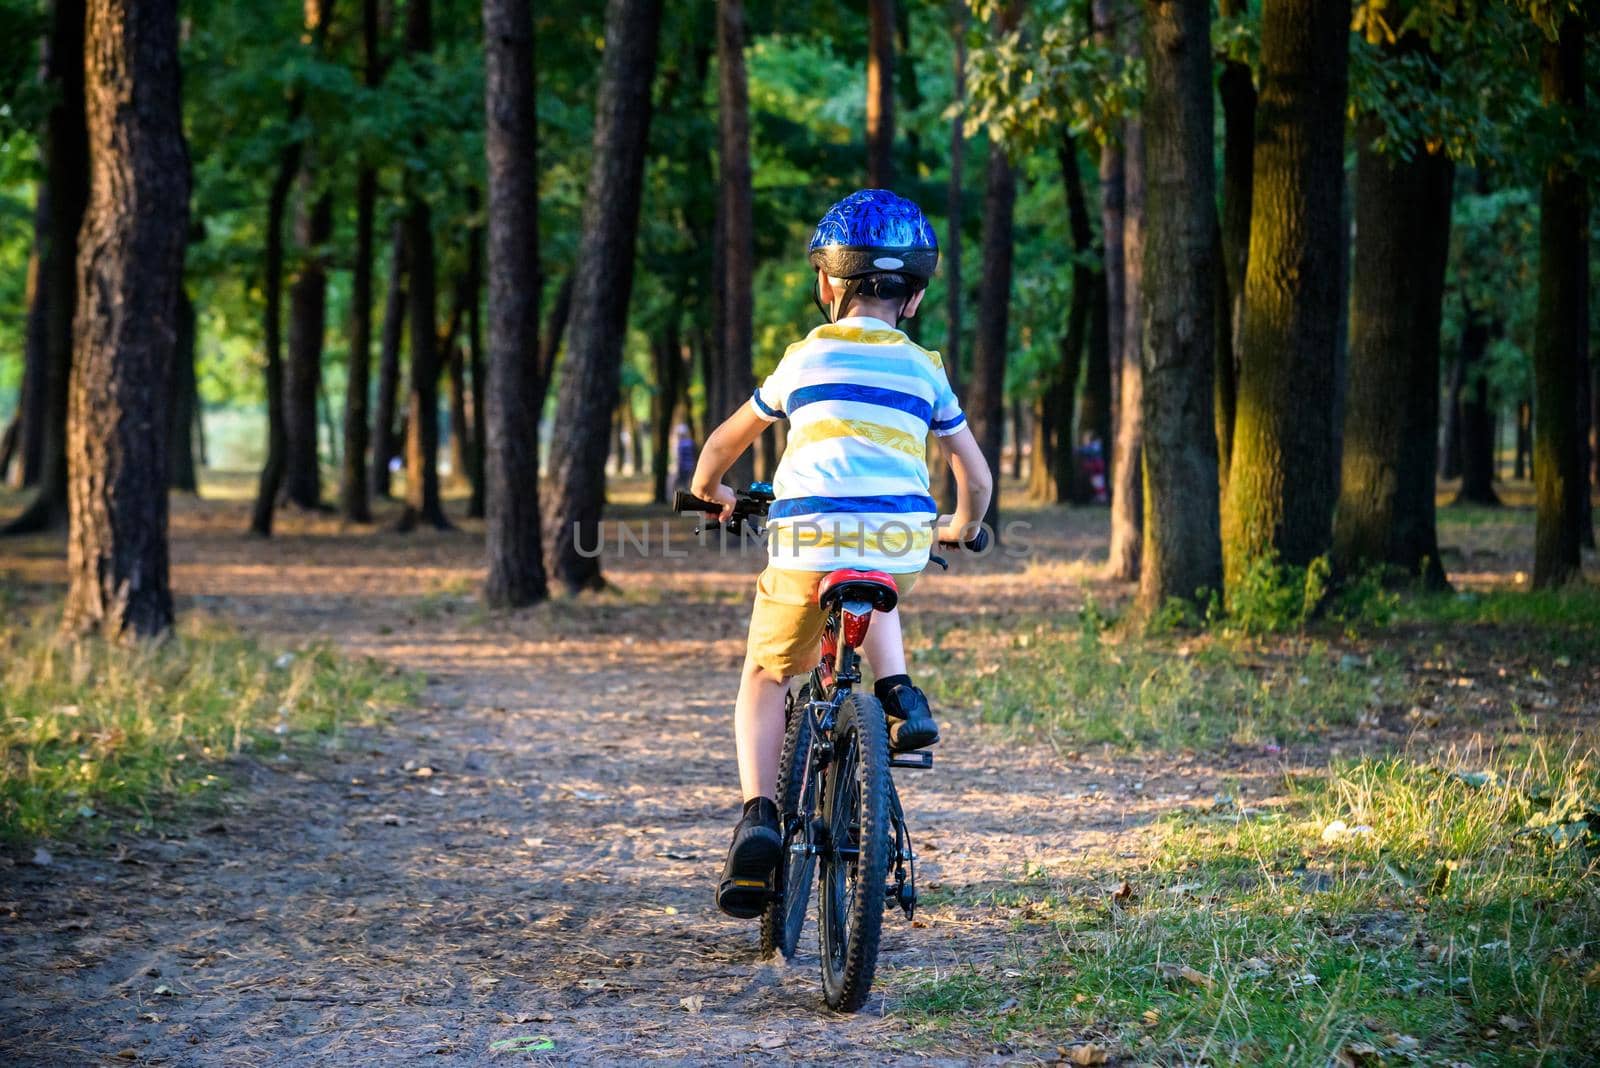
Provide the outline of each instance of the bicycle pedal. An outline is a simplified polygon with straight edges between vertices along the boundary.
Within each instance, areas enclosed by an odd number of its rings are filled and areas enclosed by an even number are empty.
[[[933,765],[933,752],[926,750],[891,754],[890,766],[899,768],[930,769]]]

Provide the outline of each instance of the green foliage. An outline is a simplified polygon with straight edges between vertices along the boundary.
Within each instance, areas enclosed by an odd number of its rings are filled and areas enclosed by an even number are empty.
[[[1252,560],[1229,597],[1226,624],[1228,628],[1250,636],[1299,630],[1312,618],[1327,595],[1331,570],[1327,556],[1317,557],[1307,568],[1283,563],[1275,552]]]
[[[1037,867],[1006,902],[1024,929],[1036,929],[1051,947],[1040,957],[1008,959],[994,967],[903,974],[906,1013],[937,1027],[981,1030],[999,1041],[1027,1034],[1092,1034],[1103,1049],[1161,1063],[1505,1063],[1578,1062],[1600,1037],[1600,959],[1591,933],[1600,925],[1600,901],[1591,888],[1597,856],[1592,839],[1542,833],[1550,824],[1543,813],[1593,813],[1600,790],[1594,757],[1543,750],[1481,768],[1451,757],[1442,766],[1413,757],[1336,764],[1323,773],[1288,779],[1279,795],[1250,808],[1227,799],[1161,818],[1145,875],[1130,875],[1129,893],[1115,900],[1063,872]],[[931,902],[935,925],[950,889]]]
[[[120,647],[94,641],[65,645],[50,633],[50,619],[14,623],[0,630],[0,838],[91,837],[106,831],[110,822],[131,817],[144,822],[183,800],[205,800],[226,784],[224,762],[238,753],[271,754],[292,742],[315,738],[336,747],[345,728],[373,723],[387,709],[409,700],[416,683],[373,662],[348,660],[320,643],[281,653],[225,628],[191,619],[170,639],[156,646]]]
[[[1143,82],[1143,64],[1126,60],[1120,47],[1098,40],[1086,17],[1087,5],[1066,0],[1030,4],[1017,28],[1007,33],[984,32],[981,20],[968,58],[967,81],[970,103],[964,117],[969,135],[985,129],[990,137],[1004,141],[1014,154],[1042,144],[1053,144],[1064,127],[1104,139],[1112,135],[1112,122],[1136,106]]]

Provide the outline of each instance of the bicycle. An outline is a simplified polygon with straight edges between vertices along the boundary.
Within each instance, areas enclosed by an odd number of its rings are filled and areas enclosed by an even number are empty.
[[[829,1008],[850,1013],[864,1005],[874,979],[884,910],[898,905],[909,921],[916,910],[915,853],[891,768],[927,770],[934,765],[931,751],[891,753],[885,711],[875,695],[855,690],[861,681],[858,650],[867,633],[873,612],[893,610],[899,597],[893,578],[882,572],[842,568],[827,575],[819,589],[819,603],[826,613],[821,662],[786,700],[786,731],[779,772],[777,805],[783,825],[783,859],[774,875],[761,921],[761,954],[793,957],[801,933],[814,877],[820,888],[817,914],[824,997]],[[759,524],[774,496],[769,484],[757,483],[739,494],[727,527],[738,536],[747,522],[760,534]],[[674,511],[719,513],[722,506],[679,492]],[[986,548],[987,534],[981,528],[975,537],[959,544],[977,553]],[[949,562],[934,554],[929,560],[947,570]]]

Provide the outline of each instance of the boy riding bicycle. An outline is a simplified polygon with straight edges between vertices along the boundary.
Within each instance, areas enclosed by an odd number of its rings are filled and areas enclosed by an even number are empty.
[[[736,743],[744,807],[718,889],[718,906],[740,919],[759,916],[766,894],[750,888],[766,883],[781,857],[782,837],[774,794],[784,736],[787,681],[818,664],[824,617],[817,601],[818,585],[829,572],[842,568],[876,569],[891,574],[904,596],[928,562],[932,541],[958,542],[985,515],[992,487],[989,471],[936,353],[917,346],[896,326],[916,313],[938,261],[937,237],[919,206],[886,190],[861,190],[834,204],[816,227],[808,252],[817,276],[814,298],[828,321],[786,351],[778,366],[747,403],[709,435],[690,487],[696,497],[722,504],[724,521],[734,512],[735,494],[721,480],[737,458],[778,418],[790,421],[787,445],[774,480],[775,499],[769,509],[769,564],[758,580],[735,716]],[[876,619],[862,647],[876,677],[874,690],[890,719],[890,745],[904,752],[937,743],[939,731],[925,696],[907,673],[898,608]],[[955,514],[939,517],[930,490],[924,441],[929,430],[942,438],[958,487]]]

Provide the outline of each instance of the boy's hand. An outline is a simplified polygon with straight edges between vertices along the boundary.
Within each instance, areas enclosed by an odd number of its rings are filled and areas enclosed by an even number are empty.
[[[725,522],[730,518],[737,503],[737,499],[733,490],[725,484],[718,483],[708,491],[698,487],[692,487],[692,492],[703,500],[721,504],[722,510],[718,516],[718,522]]]
[[[961,544],[974,533],[975,522],[968,522],[963,524],[957,522],[958,516],[953,514],[939,517],[935,530],[935,539],[938,544]]]

